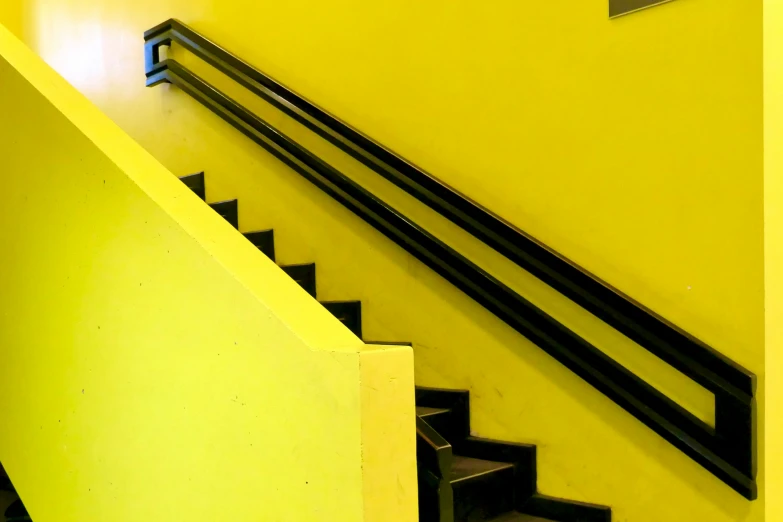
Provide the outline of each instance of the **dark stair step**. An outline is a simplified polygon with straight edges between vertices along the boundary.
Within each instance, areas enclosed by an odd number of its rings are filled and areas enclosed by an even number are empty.
[[[426,417],[422,417],[425,421],[452,445],[456,445],[469,436],[470,430],[469,397],[468,391],[462,390],[450,390],[435,388],[416,387],[416,403],[417,409],[420,407],[441,410],[436,414],[431,411]]]
[[[525,501],[521,510],[531,515],[542,517],[547,517],[557,521],[568,522],[611,522],[612,517],[611,512],[611,508],[599,505],[550,497],[539,494],[534,494]]]
[[[453,490],[454,506],[454,522],[476,522],[489,520],[514,509],[514,478],[515,472],[514,465],[506,462],[498,462],[455,455],[452,462],[451,485]]]
[[[179,179],[199,197],[203,200],[206,200],[205,181],[203,172],[194,174],[181,177]]]
[[[547,519],[525,514],[517,512],[510,512],[500,516],[492,519],[488,522],[556,522],[549,519]]]
[[[441,415],[448,414],[451,410],[447,408],[441,408],[422,406],[416,406],[416,414],[420,417],[425,419],[429,421],[436,416]],[[431,426],[432,426],[432,422],[428,422]]]
[[[544,496],[536,493],[536,445],[496,441],[470,435],[469,391],[416,387],[417,439],[417,457],[421,522],[437,522],[447,519],[456,522],[611,522],[611,508]],[[444,475],[449,476],[449,488],[444,488],[439,478]],[[449,453],[438,452],[441,445],[448,445]]]
[[[275,261],[274,234],[273,230],[268,230],[264,231],[250,232],[244,234],[247,239],[273,261]]]
[[[281,267],[284,272],[285,272],[312,296],[316,298],[316,285],[315,266],[314,262],[309,264],[291,265],[286,265]]]
[[[362,337],[361,312],[361,303],[357,301],[347,302],[326,302],[322,304],[358,337]],[[315,263],[298,265],[289,265],[280,267],[312,296],[316,297]],[[275,261],[274,234],[272,230],[244,233],[247,239],[272,260]],[[210,204],[211,207],[235,228],[239,229],[238,216],[238,200],[234,199]],[[178,178],[204,201],[206,198],[204,172]]]
[[[13,504],[11,504],[5,512],[5,518],[7,522],[28,522],[32,520],[22,502],[21,499],[17,499]]]
[[[235,229],[239,229],[238,216],[238,200],[234,199],[233,200],[223,201],[224,202],[211,203],[210,206],[214,210],[231,224]]]
[[[416,406],[416,414],[446,440],[451,441],[458,437],[462,430],[456,425],[459,421],[453,410],[447,407],[442,407]]]
[[[463,456],[454,456],[454,460],[451,472],[451,482],[453,486],[459,483],[482,480],[492,474],[506,470],[513,470],[513,464],[502,462],[498,462]]]
[[[0,465],[0,491],[15,491],[15,490],[11,481],[1,464]]]
[[[322,302],[320,303],[357,336],[362,339],[361,305],[361,301],[338,301],[334,302]]]

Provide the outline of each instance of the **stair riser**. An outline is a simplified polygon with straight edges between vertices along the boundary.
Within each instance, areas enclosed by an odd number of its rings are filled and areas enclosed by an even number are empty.
[[[487,520],[514,509],[514,469],[509,469],[489,474],[484,477],[472,479],[463,483],[452,484],[454,501],[454,522],[477,522]]]
[[[537,451],[534,445],[504,443],[503,442],[473,437],[468,437],[457,443],[454,447],[456,454],[468,455],[475,458],[493,461],[515,463],[515,470],[513,488],[515,495],[515,509],[519,509],[528,498],[536,492],[537,472]]]
[[[312,296],[316,298],[316,281],[315,264],[309,264],[305,265],[294,265],[281,267],[284,271]]]
[[[201,200],[206,200],[205,182],[204,177],[204,173],[199,173],[180,178],[181,181],[198,196]]]
[[[428,415],[423,418],[428,424],[444,438],[448,441],[454,441],[464,437],[465,430],[460,415],[452,410],[445,411],[447,412]]]
[[[238,204],[237,200],[233,200],[222,202],[209,204],[211,205],[209,206],[230,223],[235,229],[239,229],[238,214]]]
[[[360,301],[350,301],[346,302],[325,302],[321,304],[336,317],[359,338],[362,338],[361,305]]]
[[[448,408],[451,412],[442,419],[433,420],[427,419],[428,423],[454,446],[470,434],[469,395],[467,391],[459,391],[417,387],[416,392],[416,405],[437,408]],[[438,423],[438,427],[433,426],[432,422]]]
[[[264,254],[273,261],[275,261],[275,257],[274,234],[272,230],[265,231],[245,233],[245,237]]]

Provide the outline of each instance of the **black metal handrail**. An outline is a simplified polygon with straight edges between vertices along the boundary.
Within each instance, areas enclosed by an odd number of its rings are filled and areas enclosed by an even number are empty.
[[[756,498],[754,455],[754,375],[607,286],[474,203],[332,117],[246,63],[174,19],[144,33],[148,86],[163,82],[173,82],[282,160],[520,332],[747,498]],[[175,41],[182,45],[246,87],[342,148],[508,257],[715,394],[715,429],[697,418],[414,223],[173,60],[160,61],[159,47]]]
[[[157,50],[162,42],[176,41],[212,65],[339,147],[537,277],[710,390],[753,394],[753,375],[726,357],[712,349],[597,278],[458,192],[321,109],[223,48],[212,42],[177,20],[170,20],[145,33],[148,65],[159,62]]]

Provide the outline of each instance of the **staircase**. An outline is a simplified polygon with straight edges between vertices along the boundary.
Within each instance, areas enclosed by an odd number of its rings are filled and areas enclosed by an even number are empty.
[[[536,449],[534,445],[499,442],[470,436],[469,391],[447,390],[416,387],[417,439],[417,461],[419,472],[419,521],[427,522],[611,522],[611,509],[606,507],[556,499],[537,494],[536,479]],[[358,337],[362,338],[361,301],[333,301],[320,303]],[[313,297],[317,299],[315,263],[294,265],[281,265],[282,269]],[[243,233],[245,237],[269,258],[275,260],[274,231],[267,230]],[[208,204],[238,231],[238,199]],[[200,198],[206,202],[206,189],[204,173],[196,173],[179,179]]]
[[[419,522],[611,522],[611,508],[545,497],[537,493],[536,476],[536,449],[534,445],[501,442],[470,436],[469,391],[449,390],[416,387],[417,462],[419,487]],[[361,301],[321,301],[322,305],[358,337],[362,339]],[[31,520],[21,501],[16,495],[10,482],[0,466],[0,491],[5,490],[5,522],[19,522]],[[313,297],[317,298],[315,263],[280,266],[283,270]],[[274,231],[266,230],[242,234],[270,259],[275,260]],[[234,199],[210,204],[211,208],[238,230],[238,201]],[[206,189],[204,173],[197,173],[179,179],[200,198],[206,202]],[[404,343],[374,343],[379,344],[408,344]]]
[[[391,241],[564,366],[748,500],[757,499],[755,452],[757,447],[756,412],[756,377],[752,372],[571,261],[388,148],[310,102],[270,76],[176,19],[171,19],[145,32],[145,72],[148,87],[169,83],[190,96]],[[590,342],[393,206],[174,59],[163,56],[159,48],[173,45],[181,46],[394,185],[651,354],[714,395],[715,424],[705,422],[612,357],[605,348]]]
[[[357,301],[318,301],[358,337],[362,338],[361,323],[361,303]],[[317,299],[316,284],[316,267],[314,263],[307,264],[281,265],[281,269],[285,272],[313,297]],[[274,230],[247,232],[243,234],[247,239],[272,260],[275,261]],[[239,229],[238,216],[238,201],[235,199],[211,204],[209,206],[230,223],[234,228]],[[203,172],[180,178],[186,186],[206,202],[206,190]]]
[[[416,387],[417,438],[417,461],[419,465],[419,508],[421,522],[476,522],[481,521],[504,522],[611,522],[611,510],[606,507],[552,498],[537,494],[536,475],[536,445],[507,443],[470,436],[469,392]]]

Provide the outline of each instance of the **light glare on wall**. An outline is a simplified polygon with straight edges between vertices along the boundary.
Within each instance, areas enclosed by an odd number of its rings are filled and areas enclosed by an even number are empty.
[[[84,20],[70,19],[67,9],[59,8],[55,5],[47,5],[40,9],[36,16],[35,37],[37,41],[36,48],[43,59],[62,76],[81,91],[87,93],[92,85],[98,89],[105,78],[103,34],[113,29],[103,26],[99,20]],[[67,41],[69,45],[63,45],[62,41]],[[68,31],[67,35],[62,34],[64,30]]]

